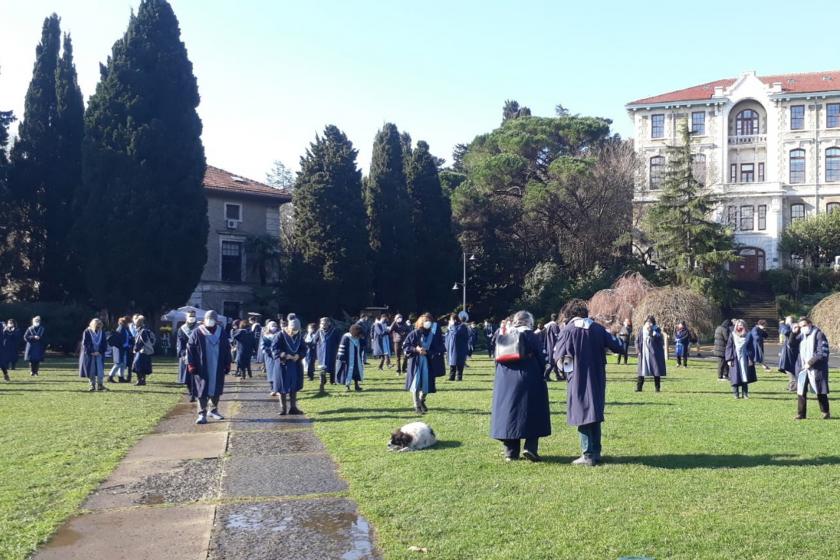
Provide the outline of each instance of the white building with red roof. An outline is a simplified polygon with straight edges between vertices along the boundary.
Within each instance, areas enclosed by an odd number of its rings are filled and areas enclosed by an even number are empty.
[[[732,226],[743,257],[735,268],[735,276],[741,281],[755,281],[766,268],[780,268],[786,257],[779,250],[780,235],[789,224],[808,215],[840,209],[840,71],[768,76],[757,76],[753,71],[736,78],[720,80],[630,102],[626,107],[635,129],[635,146],[645,166],[637,186],[634,201],[640,210],[656,199],[664,175],[668,146],[679,143],[678,132],[683,122],[692,131],[696,148],[695,171],[698,178],[721,197],[722,202],[716,218]]]

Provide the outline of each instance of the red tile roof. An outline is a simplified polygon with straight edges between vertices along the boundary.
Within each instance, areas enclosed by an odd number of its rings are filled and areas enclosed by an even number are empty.
[[[291,201],[291,194],[285,189],[279,189],[235,174],[219,168],[207,165],[203,186],[208,190],[225,193],[276,199],[280,203]]]
[[[757,76],[765,84],[781,83],[782,91],[790,93],[814,93],[840,90],[840,71],[801,73],[764,76]],[[713,98],[715,87],[727,88],[734,84],[736,79],[732,78],[719,80],[655,96],[632,101],[627,105],[640,105],[687,101],[699,101]]]

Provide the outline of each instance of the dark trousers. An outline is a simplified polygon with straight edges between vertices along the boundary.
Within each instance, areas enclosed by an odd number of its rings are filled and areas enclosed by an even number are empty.
[[[636,391],[641,392],[645,382],[645,376],[641,376],[637,378],[637,386]],[[656,392],[660,392],[661,386],[661,378],[657,376],[654,376],[654,383]]]
[[[621,364],[623,359],[625,366],[628,362],[628,358],[629,352],[627,347],[627,343],[624,343],[624,351],[620,353],[617,354],[617,364]]]
[[[401,373],[405,372],[405,368],[407,365],[407,359],[404,359],[404,356],[402,342],[397,342],[394,344],[395,348],[395,355],[396,359],[397,373]]]
[[[40,365],[40,361],[30,361],[30,372],[37,375],[39,373]]]
[[[546,370],[544,376],[547,381],[550,380],[551,374],[553,372],[557,380],[565,379],[565,375],[561,374],[557,364],[554,360],[550,360],[548,366],[547,364]]]
[[[457,380],[462,380],[464,367],[463,365],[459,366],[455,365],[450,365],[450,373],[449,380],[455,380],[457,376]]]
[[[382,355],[380,360],[379,369],[382,370],[386,364],[386,362],[389,367],[390,365],[390,355]]]
[[[520,454],[521,444],[521,439],[506,439],[505,440],[501,440],[505,449],[505,457],[513,459],[518,459]],[[534,454],[538,454],[538,448],[539,438],[526,438],[525,441],[524,448]]]
[[[803,396],[798,395],[798,418],[805,418],[807,411],[807,393]],[[827,394],[816,394],[821,412],[826,415],[830,413],[829,403]]]
[[[719,379],[723,379],[728,378],[729,368],[724,357],[718,357],[718,367],[717,365],[718,377]]]
[[[739,395],[739,390],[741,395],[748,396],[749,394],[749,389],[747,383],[740,383],[732,386],[733,393],[737,398]]]
[[[494,359],[494,350],[495,350],[494,346],[495,345],[490,342],[489,341],[487,346],[488,352],[488,357],[492,359],[493,357]]]
[[[213,397],[198,397],[198,408],[199,414],[206,414],[207,410],[208,400],[210,401],[213,407],[211,410],[216,410],[218,406],[220,397],[218,395]]]

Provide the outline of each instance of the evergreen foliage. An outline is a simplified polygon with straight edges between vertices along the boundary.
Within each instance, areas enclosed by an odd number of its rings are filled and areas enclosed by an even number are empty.
[[[834,212],[817,214],[794,222],[783,232],[780,244],[780,248],[789,255],[803,259],[804,263],[810,266],[819,266],[834,260],[835,256],[840,255],[840,212]]]

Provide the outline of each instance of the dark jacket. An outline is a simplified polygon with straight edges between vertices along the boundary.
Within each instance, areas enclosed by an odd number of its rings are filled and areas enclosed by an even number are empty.
[[[717,327],[714,333],[714,341],[713,356],[720,358],[724,358],[725,356],[727,344],[731,333],[730,328],[730,321],[726,320],[721,325]]]

